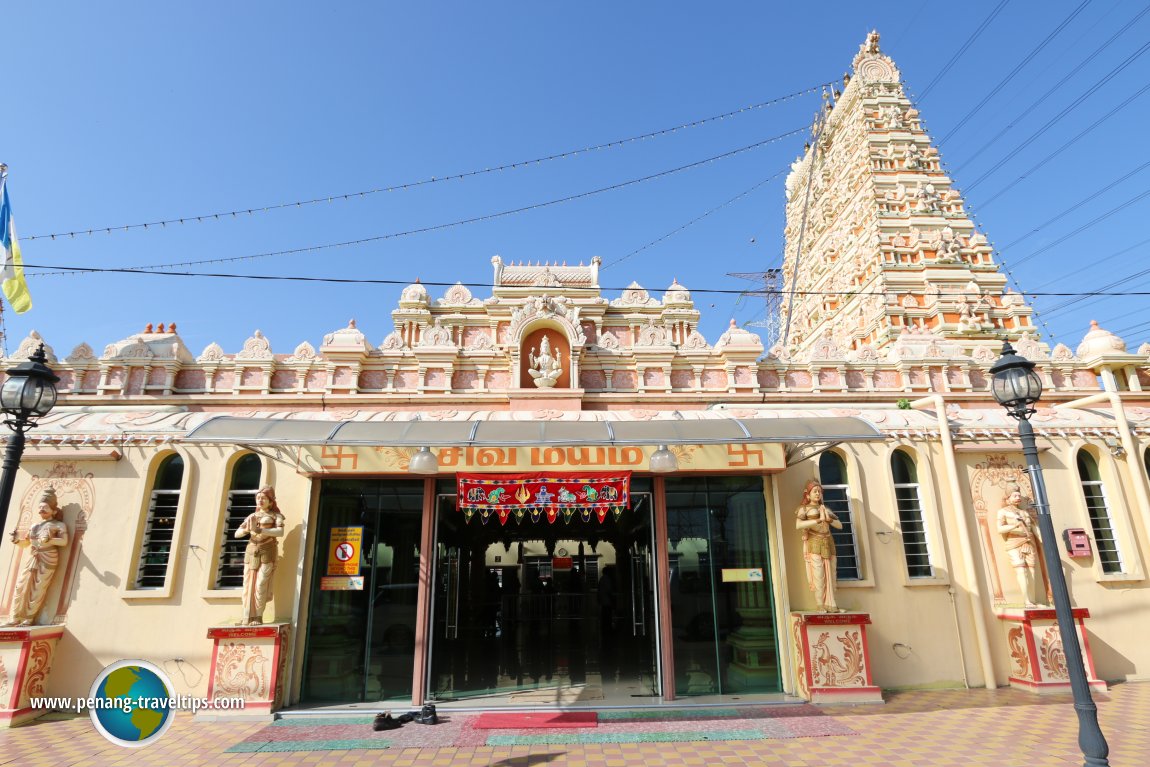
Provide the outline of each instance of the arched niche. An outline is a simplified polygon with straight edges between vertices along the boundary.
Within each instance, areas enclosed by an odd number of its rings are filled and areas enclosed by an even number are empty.
[[[553,355],[560,350],[563,374],[553,388],[572,389],[572,382],[579,382],[579,357],[586,342],[586,337],[579,321],[580,308],[571,304],[566,297],[552,297],[545,295],[527,298],[524,303],[513,310],[508,331],[508,342],[512,357],[513,381],[517,381],[520,388],[538,390],[528,371],[531,367],[530,354],[533,346],[538,354],[543,335],[547,335],[552,348]]]
[[[538,355],[545,336],[548,340],[552,355],[560,361],[562,372],[556,381],[555,386],[549,388],[562,389],[571,388],[572,359],[571,348],[565,332],[560,328],[547,325],[542,325],[526,333],[521,340],[519,351],[520,369],[519,387],[532,389],[545,387],[537,387],[533,378],[530,374],[532,354]]]

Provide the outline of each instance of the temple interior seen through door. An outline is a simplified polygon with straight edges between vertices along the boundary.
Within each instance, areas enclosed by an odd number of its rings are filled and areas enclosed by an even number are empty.
[[[504,525],[493,515],[484,523],[477,514],[467,522],[447,484],[437,499],[437,529],[429,697],[441,701],[496,695],[509,704],[539,705],[648,699],[659,695],[650,479],[633,480],[630,507],[600,522],[593,514],[588,521],[576,514],[553,522],[509,519]]]

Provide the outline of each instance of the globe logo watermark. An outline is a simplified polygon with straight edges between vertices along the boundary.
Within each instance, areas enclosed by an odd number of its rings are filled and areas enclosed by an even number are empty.
[[[109,665],[96,677],[89,694],[89,714],[95,728],[110,742],[127,747],[144,747],[161,738],[174,721],[174,699],[172,683],[165,673],[155,665],[143,660],[125,659]]]

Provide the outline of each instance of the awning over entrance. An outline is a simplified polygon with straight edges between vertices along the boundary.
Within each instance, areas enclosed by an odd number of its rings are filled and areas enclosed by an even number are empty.
[[[736,418],[721,410],[662,413],[649,419],[623,420],[611,412],[580,412],[581,420],[512,420],[514,414],[498,411],[465,420],[425,420],[413,413],[412,420],[359,420],[331,421],[290,418],[247,418],[222,416],[211,419],[189,432],[184,441],[197,443],[323,447],[386,446],[397,448],[447,447],[556,447],[761,444],[772,443],[787,445],[787,463],[798,462],[836,443],[879,440],[884,436],[869,422],[851,416],[833,416]],[[390,418],[407,414],[387,413]]]

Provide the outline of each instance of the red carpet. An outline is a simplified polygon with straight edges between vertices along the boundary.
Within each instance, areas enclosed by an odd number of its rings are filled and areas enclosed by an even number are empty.
[[[478,716],[473,725],[476,729],[533,729],[556,728],[577,728],[598,727],[598,716],[596,712],[548,712],[526,713],[507,713],[487,712]]]

